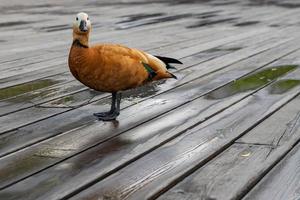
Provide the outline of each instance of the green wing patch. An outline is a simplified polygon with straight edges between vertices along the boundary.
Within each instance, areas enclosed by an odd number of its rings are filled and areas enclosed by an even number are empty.
[[[143,62],[142,63],[144,67],[148,73],[148,80],[151,80],[158,74],[150,67],[151,66]]]

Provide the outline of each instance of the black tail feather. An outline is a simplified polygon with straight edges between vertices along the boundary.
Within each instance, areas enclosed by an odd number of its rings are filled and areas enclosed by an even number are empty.
[[[171,78],[177,79],[177,77],[173,74],[169,72],[169,74],[173,77]]]
[[[176,59],[172,58],[159,56],[154,56],[156,57],[162,61],[167,64],[170,63],[183,64],[182,62]]]
[[[175,69],[176,71],[177,68],[167,63],[166,66],[167,69]]]

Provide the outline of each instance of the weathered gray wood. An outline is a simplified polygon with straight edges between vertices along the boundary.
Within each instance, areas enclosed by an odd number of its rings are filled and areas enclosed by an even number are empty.
[[[284,78],[294,80],[283,80],[267,86],[275,78],[235,90],[230,86],[240,83],[234,81],[269,65],[299,64],[299,45],[297,24],[300,13],[296,1],[270,1],[267,6],[259,6],[266,2],[242,1],[226,2],[222,0],[206,1],[126,0],[107,0],[91,2],[70,0],[62,1],[26,1],[12,0],[0,5],[0,89],[19,84],[27,85],[29,81],[58,80],[32,86],[34,91],[21,90],[9,95],[0,102],[0,127],[4,132],[0,136],[0,183],[5,189],[0,192],[0,199],[58,199],[71,196],[83,190],[94,193],[96,187],[100,185],[98,192],[105,192],[105,198],[124,197],[142,199],[155,197],[201,166],[209,166],[216,161],[228,163],[229,172],[224,174],[225,165],[216,170],[212,167],[204,173],[217,178],[204,180],[224,180],[239,183],[226,193],[226,184],[219,184],[218,194],[227,194],[227,198],[244,196],[292,147],[299,140],[296,125],[290,128],[281,127],[268,129],[269,125],[278,124],[278,121],[294,121],[298,99],[293,99],[299,91],[299,69]],[[92,41],[115,42],[157,53],[182,59],[184,63],[175,74],[181,79],[177,81],[170,80],[153,84],[124,93],[121,115],[116,122],[99,122],[90,114],[97,111],[108,109],[110,99],[106,94],[96,93],[77,83],[69,73],[66,63],[71,34],[70,20],[80,9],[90,13],[94,25]],[[238,175],[242,173],[241,160],[250,173],[240,179]],[[265,132],[268,138],[260,133],[265,129],[271,130]],[[79,106],[76,110],[67,106]],[[250,127],[250,133],[243,137]],[[284,106],[271,116],[280,106]],[[217,174],[225,175],[219,179]],[[228,125],[229,129],[221,130]],[[235,144],[223,152],[228,146]],[[252,150],[249,157],[248,149]]]
[[[300,120],[299,116],[300,110],[300,96],[290,102],[274,114],[243,136],[240,141],[248,135],[266,134],[269,138],[275,138],[279,135],[286,134],[286,137],[283,143],[271,145],[267,143],[268,137],[260,138],[260,144],[242,143],[237,142],[219,156],[189,176],[165,194],[160,197],[160,199],[203,199],[207,198],[220,199],[236,199],[242,197],[254,184],[260,180],[261,176],[268,172],[270,168],[278,162],[287,152],[291,148],[300,140]],[[272,188],[272,191],[266,190],[266,187],[262,184],[257,185],[256,190],[264,194],[265,199],[288,199],[288,195],[292,195],[297,193],[292,193],[284,188],[291,186],[286,182],[279,183],[280,179],[276,182],[271,184],[277,189]],[[277,179],[277,175],[273,173],[267,176],[270,183],[272,179]],[[294,169],[284,175],[290,180],[288,175],[294,172],[293,176],[298,175]],[[285,196],[275,196],[280,189],[280,195],[287,195]],[[256,199],[251,194],[248,199]],[[298,182],[291,187],[297,186]],[[269,129],[273,130],[270,133]]]
[[[59,146],[61,145],[61,141],[64,145],[68,146],[72,144],[67,144],[69,140],[72,143],[77,140],[75,138],[83,138],[77,135],[76,136],[76,131],[71,133],[70,132],[70,136],[75,137],[71,140],[68,136],[68,141],[63,141],[64,136],[60,137],[56,137],[53,142],[48,143],[46,140],[46,144],[42,145],[37,148],[41,148],[43,149],[47,145],[49,150],[46,151],[52,152],[51,149],[59,149],[59,147],[54,147],[52,144],[57,145],[56,141],[60,141]],[[94,127],[90,125],[89,126],[85,126],[82,128],[86,131],[83,131],[80,127],[78,134],[86,133],[89,132],[89,133],[85,135],[85,139],[90,140],[86,137],[90,137],[94,138],[93,141],[95,141],[95,136],[97,135],[101,137],[103,137],[103,135],[101,136],[96,132],[96,135],[92,134],[91,133],[95,132],[95,127]],[[199,108],[199,104],[204,106],[204,110],[203,111],[211,107],[208,105],[213,105],[218,109],[223,109],[220,107],[216,105],[214,101],[210,101],[206,102],[205,98],[199,102],[195,102],[195,110],[198,114],[199,113],[196,108],[200,109]],[[16,155],[21,158],[27,159],[31,159],[31,155],[36,153],[33,152],[37,152],[42,151],[32,147],[34,148],[30,151],[24,152],[25,154],[20,155]],[[186,106],[184,107],[189,109],[188,110],[183,112],[181,110],[177,113],[185,113],[192,112],[190,113],[197,116],[198,115],[193,112],[190,111],[191,107],[190,106]],[[225,106],[228,105],[223,103],[225,103],[223,99],[221,99],[216,101],[221,103],[220,106]],[[60,156],[67,156],[68,156],[69,153],[74,155],[75,148],[68,153],[67,152],[63,155]],[[206,116],[200,115],[198,119],[199,120],[207,118],[209,116]],[[233,99],[229,99],[229,104],[233,103],[232,100],[236,102],[235,97]],[[51,159],[47,161],[48,162],[53,162],[53,156],[50,155]],[[189,115],[185,116],[183,115],[184,119],[182,119],[184,122],[187,118],[184,117],[189,117]],[[46,162],[45,158],[48,156],[44,155],[43,155],[42,159]],[[238,98],[243,98],[244,95],[248,95],[246,93],[241,96],[238,96]],[[167,127],[173,128],[171,127],[173,126],[167,124],[166,122]],[[2,163],[6,163],[9,161],[5,161],[2,159]],[[87,145],[85,142],[81,144],[83,145]],[[37,166],[43,163],[41,163],[34,166],[39,167]],[[168,117],[166,121],[170,121]],[[193,123],[197,123],[196,119]],[[77,145],[79,145],[78,141],[76,141]],[[61,159],[59,155],[57,159]],[[111,136],[111,133],[106,134]],[[78,149],[83,148],[81,147],[77,147]],[[213,110],[212,111],[208,111],[208,113],[212,112]],[[105,131],[104,130],[102,126],[102,131]],[[153,130],[150,127],[149,130]],[[10,159],[10,156],[6,158]],[[95,125],[98,127],[97,123]],[[96,140],[97,142],[100,138]],[[91,145],[93,144],[88,144],[89,145],[93,146]],[[157,121],[156,123],[153,124],[157,124]],[[203,113],[206,114],[206,112]],[[192,126],[192,124],[191,125],[188,126]],[[110,169],[109,166],[108,169]],[[11,167],[10,170],[12,170]],[[119,129],[121,128],[120,126]]]
[[[299,185],[300,181],[299,172],[299,159],[300,153],[299,144],[293,148],[291,152],[269,173],[267,175],[262,181],[255,186],[255,188],[243,199],[268,199],[281,200],[283,199],[290,200],[299,199]],[[300,130],[298,125],[298,135]]]
[[[227,149],[214,159],[195,172],[191,174],[173,188],[161,195],[158,199],[161,200],[183,200],[206,199],[224,200],[227,199],[238,199],[237,195],[243,191],[248,185],[247,183],[256,176],[258,165],[264,162],[271,148],[270,146],[260,145],[234,144]]]
[[[278,43],[270,43],[268,40],[267,44],[260,44],[257,48],[256,46],[247,48],[219,57],[215,59],[210,62],[203,63],[203,65],[195,66],[186,70],[183,70],[180,72],[183,77],[181,80],[175,82],[175,85],[170,86],[166,86],[159,92],[164,92],[193,80],[225,67],[240,60],[264,51],[270,48],[278,45]],[[35,115],[31,115],[35,108],[28,108],[30,109],[23,110],[19,112],[7,115],[0,118],[0,124],[4,124],[6,125],[0,128],[1,133],[9,131],[41,120],[47,118],[48,118],[52,115],[43,113],[45,112],[36,113]],[[24,116],[29,116],[26,118],[21,118],[17,121],[13,120],[19,115]],[[58,113],[52,113],[53,116],[59,114],[59,110]],[[226,63],[225,56],[228,58],[228,63]],[[46,106],[50,104],[51,107],[51,102],[44,105]],[[170,83],[174,83],[174,81],[169,81]],[[65,109],[60,111],[65,112]],[[193,73],[190,72],[194,69]],[[290,42],[294,44],[294,41]],[[293,47],[294,49],[298,47]],[[103,97],[101,95],[100,99]],[[218,64],[222,63],[222,65]],[[210,68],[206,67],[210,66]]]
[[[48,68],[52,68],[47,71],[52,70],[52,73],[47,72],[47,75],[56,74],[58,69],[64,69],[64,71],[68,71],[67,65],[66,62],[66,56],[68,55],[66,55],[62,57],[59,57],[57,62],[61,64],[55,66],[51,61],[52,60],[47,61],[51,64],[50,65],[44,62],[40,63],[36,63],[35,65],[40,66],[40,73],[42,73]],[[16,74],[15,75],[7,78],[2,78],[0,81],[1,83],[1,87],[7,87],[19,83],[23,80],[19,78],[23,76],[21,76]],[[237,34],[236,37],[231,37],[231,40],[230,39],[226,41],[224,39],[216,41],[212,43],[213,47],[226,43],[230,42],[230,41],[239,39],[240,38]],[[209,37],[207,38],[202,38],[205,40],[201,40],[201,43],[217,39],[215,37],[211,38]],[[27,69],[26,65],[21,67],[22,70],[24,67],[23,74],[20,72],[17,73],[23,75],[25,71],[24,70],[29,71],[26,73],[29,73],[33,71],[29,69]],[[157,51],[153,51],[153,53],[157,53],[159,54],[161,50],[155,50]],[[251,34],[247,33],[243,35],[245,36],[244,37],[250,36]],[[152,48],[157,48],[156,44],[152,45]],[[147,44],[147,48],[150,48],[151,51],[151,45]],[[12,82],[8,80],[16,80],[19,82]],[[252,34],[256,34],[260,33],[259,31],[258,33],[253,31]],[[39,70],[35,68],[31,68],[38,72]],[[221,35],[223,34],[218,34],[219,37],[223,36]],[[208,45],[206,45],[206,49],[208,49]],[[35,80],[33,79],[37,76],[33,76],[32,79]],[[178,46],[177,49],[181,47],[182,46]],[[14,71],[13,69],[13,73],[15,73]],[[198,43],[199,42],[195,43],[198,44]]]
[[[2,115],[20,110],[21,110],[59,98],[63,99],[57,101],[61,102],[65,102],[64,99],[76,99],[73,97],[64,97],[69,94],[75,93],[78,95],[84,96],[85,92],[88,97],[90,92],[88,89],[84,90],[84,86],[77,81],[72,81],[61,84],[56,87],[46,87],[46,88],[31,92],[28,92],[10,99],[0,102],[0,106],[2,111],[0,115]],[[257,39],[253,41],[253,37],[246,38],[240,41],[235,41],[231,43],[227,43],[221,46],[216,43],[205,45],[201,48],[199,50],[206,48],[210,49],[214,45],[218,48],[217,50],[205,51],[201,53],[197,53],[196,58],[193,56],[181,59],[184,65],[180,65],[176,68],[182,70],[190,65],[194,65],[194,62],[201,63],[216,57],[224,55],[240,48],[247,47],[244,45],[250,46],[256,43],[264,40],[264,36],[268,37],[268,33],[262,35],[258,41],[257,36],[253,36]],[[277,40],[277,37],[280,37],[280,35],[276,36],[274,33],[274,38],[269,38]],[[69,79],[73,79],[70,73],[68,73],[69,77],[65,77]],[[80,90],[84,94],[77,94]],[[159,52],[165,49],[164,48],[160,48]],[[53,80],[57,79],[56,75]],[[43,97],[42,101],[39,96]],[[61,75],[66,76],[67,74],[63,74]],[[166,49],[170,48],[168,45]],[[49,76],[45,79],[48,80]]]
[[[248,10],[252,10],[250,9],[249,9],[244,12],[245,15],[247,12],[247,11],[252,14],[252,16],[248,16],[251,17],[259,17],[259,12],[258,14],[257,10],[256,8],[256,12],[254,16],[253,16],[253,10],[252,12]],[[202,5],[197,8],[198,9],[202,10],[203,8],[203,10],[212,9],[212,7],[206,6],[205,6]],[[132,11],[135,11],[141,9],[141,8],[134,6],[133,5],[134,10],[133,8]],[[177,7],[175,7],[175,13],[179,11],[181,11],[181,13],[184,9],[182,8],[178,10],[178,9],[176,10]],[[115,12],[111,13],[111,9],[109,14],[114,16]],[[131,10],[127,10],[129,9],[128,8],[125,10],[123,11],[131,12]],[[233,14],[233,12],[231,10],[227,13]],[[104,16],[101,16],[101,18],[105,18],[105,14],[106,14],[104,11]],[[229,9],[232,9],[227,7],[223,12]],[[173,12],[174,8],[173,6],[171,12],[172,10]],[[223,10],[224,8],[220,7],[222,8],[218,8]],[[264,11],[264,13],[268,12],[269,11]],[[183,7],[182,4],[180,7]],[[273,10],[273,12],[275,11],[277,10]],[[189,9],[191,9],[190,6]],[[236,8],[235,11],[237,11]],[[282,13],[283,12],[279,13],[282,14]],[[152,8],[151,6],[150,9]],[[102,9],[101,11],[103,12]],[[149,10],[148,8],[147,10]],[[62,19],[64,19],[63,17]],[[247,18],[247,15],[246,16]]]
[[[199,125],[187,131],[178,137],[162,146],[131,164],[92,186],[70,199],[100,198],[125,199],[146,199],[155,197],[192,172],[222,151],[234,142],[237,138],[242,136],[247,131],[254,126],[276,111],[282,106],[299,94],[300,85],[287,93],[276,96],[268,95],[268,87],[232,106],[221,113]],[[300,70],[298,69],[292,76],[297,77]]]
[[[253,13],[253,12],[252,11],[252,13]]]
[[[18,108],[14,105],[13,107],[16,109]],[[27,106],[24,104],[22,104],[22,106]],[[29,104],[32,106],[32,103]],[[10,109],[8,107],[5,108]],[[42,91],[41,91],[42,93],[44,92]],[[36,94],[33,95],[36,96]],[[21,99],[22,99],[22,98],[21,97]],[[7,105],[7,104],[6,103],[6,105]]]
[[[112,9],[108,10],[110,11],[109,14],[110,18],[108,19],[112,19],[117,18],[116,14],[120,14],[120,11],[131,13],[135,13],[143,8],[142,7],[141,5],[140,5],[136,5],[138,6],[132,6],[132,9],[130,10],[131,7],[127,7],[125,10],[119,9],[118,8],[118,12],[112,12]],[[183,7],[182,4],[179,8],[179,6],[175,7],[173,5],[172,9],[170,8],[169,8],[171,12],[177,13],[180,12],[184,12],[184,8],[181,7]],[[104,12],[103,11],[103,9],[101,9],[100,12],[103,12],[103,14],[101,17],[101,20],[105,22],[106,18],[107,18],[106,15],[107,14],[109,13]],[[213,8],[214,7],[202,6],[200,7],[200,11],[202,11],[202,9],[206,11],[208,10],[212,10]],[[150,11],[151,13],[151,9],[156,10],[160,7],[151,6],[153,7],[148,8],[147,11],[148,12]],[[68,22],[66,18],[60,18],[63,20],[67,22]],[[199,7],[198,6],[197,11],[199,11]],[[54,18],[52,17],[53,18],[52,23],[53,21],[55,22]],[[191,8],[192,7],[189,7],[189,11]],[[99,13],[99,8],[98,7],[98,11]],[[97,19],[97,21],[100,20],[100,19]],[[89,10],[91,10],[90,7]],[[253,16],[253,11],[252,14]],[[74,6],[73,4],[72,6]],[[78,8],[80,8],[79,6]]]
[[[229,81],[233,80],[242,75],[250,72],[253,68],[252,63],[259,63],[263,65],[270,63],[274,59],[278,58],[277,53],[286,53],[290,50],[284,45],[280,45],[279,49],[275,48],[265,52],[260,55],[236,64],[214,75],[211,75],[206,78],[202,80],[195,81],[191,84],[198,88],[191,90],[189,84],[177,89],[179,92],[183,91],[188,90],[196,92],[203,92],[208,91],[219,85],[223,84]],[[18,138],[26,137],[21,144],[25,145],[29,143],[29,144],[35,141],[39,141],[41,136],[47,138],[51,134],[56,135],[55,131],[54,133],[49,132],[47,133],[40,130],[31,132],[33,131],[26,130],[26,134],[22,134],[22,129],[19,129],[19,134]],[[75,111],[70,113],[70,115],[63,117],[69,120],[63,120],[66,125],[76,119],[76,123],[80,124],[85,120],[78,120],[77,122],[77,118],[74,119],[71,116],[73,115],[80,116],[84,115],[89,116],[89,112],[94,112],[92,111],[85,111],[88,113],[83,113],[79,110],[78,112]],[[48,123],[53,124],[57,124],[62,121],[60,117],[59,117],[58,121],[54,120],[55,121],[49,121],[42,122],[43,125],[36,125],[43,127]],[[12,145],[12,147],[15,145],[14,140],[10,140],[9,137],[5,137],[6,139],[3,138],[3,142],[9,140],[8,144]],[[10,149],[11,147],[6,145],[4,147]],[[211,82],[212,86],[206,85]],[[3,148],[2,150],[3,154],[5,152]],[[33,134],[28,134],[29,131]],[[35,127],[33,130],[37,129]],[[28,140],[26,139],[28,136]],[[204,90],[200,89],[203,88]],[[56,127],[59,128],[59,126]]]
[[[44,44],[42,39],[42,41],[37,40],[40,41],[37,43],[25,46],[25,50],[21,48],[20,49],[16,43],[16,48],[14,48],[10,50],[12,52],[7,51],[7,50],[2,52],[2,54],[4,54],[8,55],[12,53],[21,52],[26,50],[29,51],[36,51],[38,47],[39,50],[45,49],[45,48]],[[60,38],[60,40],[54,39],[53,44],[52,42],[51,46],[54,47],[60,46],[60,48],[64,46],[68,45],[68,43],[66,39],[71,39],[70,34],[71,30],[69,29],[67,34],[61,35],[57,34],[57,38]],[[145,31],[149,30],[147,31],[154,30],[156,26],[157,27],[160,28],[165,26],[167,24],[163,23],[159,23],[161,24],[155,24],[150,27],[144,26],[138,27],[138,29]],[[108,30],[108,33],[104,33],[108,39],[109,35],[111,39],[115,37],[112,36],[116,35],[116,36],[120,35],[119,33],[115,34],[112,35],[112,33],[117,31],[112,31]],[[185,13],[186,11],[179,7],[177,7],[174,11],[173,15],[176,15],[176,11],[177,12]],[[127,34],[133,34],[134,32],[133,31],[127,32],[129,31],[125,31],[122,37]],[[65,23],[70,24],[70,20],[69,18],[65,18]],[[179,23],[175,21],[165,22],[168,24],[177,23],[177,24]],[[109,23],[109,27],[114,26],[114,23]],[[142,7],[136,7],[138,8],[133,8],[135,9],[142,10]],[[102,19],[100,18],[94,20],[98,21],[102,21]],[[177,29],[180,29],[181,26],[177,26]],[[173,11],[170,11],[171,16]],[[196,11],[196,8],[192,9]],[[49,46],[46,48],[49,49]],[[108,19],[112,19],[114,18],[110,18]],[[104,22],[102,23],[105,23],[105,19]],[[97,31],[97,30],[98,29],[94,30]],[[165,30],[168,31],[168,29]],[[39,37],[36,38],[39,39]]]
[[[11,71],[12,75],[16,76],[23,73],[32,71],[33,70],[37,71],[39,69],[41,70],[41,74],[46,68],[52,67],[53,73],[56,73],[56,69],[67,65],[66,62],[67,53],[69,48],[69,44],[67,47],[64,47],[65,51],[61,57],[57,58],[55,58],[55,62],[59,65],[55,66],[52,59],[45,62],[39,63],[40,62],[35,63],[31,68],[26,65],[18,67],[17,66],[17,71],[10,67],[10,64],[6,65],[8,66],[8,70]],[[227,42],[240,39],[239,34],[235,34],[236,37],[231,36],[226,42],[226,40],[222,38],[223,39],[218,42],[223,42],[223,45],[225,42],[229,43]],[[205,42],[216,39],[216,37],[212,37],[214,38],[204,38],[204,40],[200,40],[200,42],[196,42],[196,44],[202,43]],[[157,43],[153,42],[151,47],[148,42],[146,47],[149,49],[153,48],[158,46],[158,45]],[[8,83],[4,78],[3,80],[3,78],[9,75],[9,73],[2,73],[3,75],[1,82],[5,81],[6,87]],[[263,29],[259,31],[252,31],[251,30],[252,34],[258,34],[262,32],[267,29]],[[250,36],[251,34],[247,32],[249,31],[243,31],[244,33],[244,37]],[[215,36],[223,37],[227,34],[223,35],[220,33]],[[143,44],[144,42],[149,40],[145,40],[145,36],[142,36],[144,40]],[[159,53],[159,51],[155,51],[152,53]],[[126,44],[126,41],[121,42],[125,44]],[[177,49],[181,47],[179,46],[178,45]],[[10,83],[10,85],[14,84],[15,83]],[[67,71],[67,68],[64,69]],[[201,33],[199,36],[201,37]],[[159,45],[163,45],[160,43]],[[162,39],[159,40],[162,41]]]
[[[189,39],[188,41],[184,40],[184,43],[180,43],[180,41],[178,41],[174,42],[174,41],[167,45],[161,45],[160,43],[159,47],[156,43],[150,42],[148,42],[146,48],[147,51],[151,51],[153,49],[157,49],[151,53],[161,54],[161,52],[166,52],[171,50],[168,50],[171,45],[175,47],[172,47],[176,49],[180,48],[184,48],[185,46],[189,46],[197,44],[202,43],[202,44],[210,41],[215,40],[218,38],[232,35],[232,30],[228,30],[230,31],[225,31],[221,33],[212,35],[212,32],[205,32],[201,34],[199,32],[198,37],[199,37],[195,43],[195,38],[193,42],[194,43],[189,43]],[[41,65],[44,67],[54,67],[53,64],[47,65],[47,62],[50,62],[53,58],[49,60],[42,57],[41,59],[45,61],[41,62],[36,61],[36,56],[32,59],[34,60],[30,59],[27,61],[23,59],[22,58],[22,62],[29,62],[24,65],[16,66],[17,67],[27,67],[27,65],[35,64],[36,65]],[[66,65],[66,62],[67,52],[65,52],[64,55],[60,55],[59,57],[55,57],[56,56],[58,55],[54,54],[54,58],[54,59],[58,59],[61,63],[62,64]],[[11,70],[13,70],[11,66],[12,64],[14,67],[15,63],[10,62],[8,64],[7,62],[7,67]],[[224,44],[225,40],[223,39],[224,40],[219,40],[220,43],[214,43],[220,45]],[[240,36],[236,35],[236,40],[238,40]],[[20,62],[21,61],[17,60],[16,64]],[[231,42],[230,38],[227,42]],[[258,34],[263,32],[259,32],[255,34]],[[5,86],[7,87],[7,82]],[[247,34],[244,36],[247,37]],[[158,49],[156,48],[161,47]],[[3,76],[5,76],[4,73]]]
[[[69,73],[62,73],[55,76],[45,78],[36,80],[34,81],[23,84],[16,85],[11,87],[5,88],[0,89],[0,102],[3,101],[8,100],[12,98],[16,98],[21,95],[38,90],[44,89],[53,86],[59,85],[70,82],[72,80],[74,80],[70,75]]]
[[[268,125],[263,124],[259,125],[252,131],[247,134],[243,137],[236,141],[240,143],[255,144],[259,144],[257,145],[263,144],[273,146],[275,147],[283,145],[293,137],[294,137],[294,126],[297,121],[297,117],[300,111],[299,101],[292,102],[293,106],[283,110],[280,115],[276,115],[276,117],[271,117],[268,121]],[[300,83],[299,79],[288,79],[283,81],[297,80],[296,84],[291,84],[291,88],[283,86],[283,88],[280,93],[285,92],[285,90],[291,89]],[[295,123],[293,120],[283,123],[284,122],[291,117],[296,119]],[[274,87],[275,88],[279,87],[275,84],[272,89],[271,87],[269,91],[274,91]],[[275,92],[274,95],[278,95]],[[297,114],[291,114],[295,112]],[[280,84],[283,82],[279,83]]]

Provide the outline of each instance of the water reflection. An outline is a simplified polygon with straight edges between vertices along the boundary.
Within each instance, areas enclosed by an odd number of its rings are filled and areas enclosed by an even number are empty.
[[[206,95],[207,100],[208,99],[220,99],[224,98],[240,93],[248,91],[257,89],[274,80],[280,77],[293,70],[298,66],[296,65],[284,65],[282,66],[278,66],[265,69],[249,75],[234,81],[218,89],[213,91]]]
[[[140,87],[135,88],[127,91],[124,91],[122,94],[123,99],[129,100],[130,101],[134,101],[151,96],[155,94],[159,91],[159,85],[163,84],[167,80],[160,80],[162,81],[158,81],[150,83],[149,83]]]
[[[300,80],[290,79],[286,79],[284,80],[280,80],[275,83],[271,85],[269,92],[272,94],[282,94],[289,91],[290,90],[299,85],[300,85]]]
[[[0,89],[0,100],[6,99],[12,97],[28,92],[29,92],[43,88],[53,85],[58,83],[60,81],[57,81],[49,79],[43,79],[45,80],[40,80],[22,84],[2,89]]]

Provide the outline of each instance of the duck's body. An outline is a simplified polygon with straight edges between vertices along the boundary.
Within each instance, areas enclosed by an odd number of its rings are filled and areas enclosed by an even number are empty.
[[[85,85],[93,89],[104,92],[117,92],[140,86],[149,81],[158,80],[164,78],[171,78],[174,76],[168,72],[163,62],[151,55],[141,51],[123,46],[114,44],[101,44],[90,47],[84,46],[75,41],[73,42],[69,56],[69,67],[74,77]],[[145,67],[145,64],[149,65],[156,74],[155,76],[149,78],[149,73]]]
[[[105,120],[115,119],[118,115],[119,111],[111,115],[112,111],[119,109],[119,105],[113,105],[115,103],[120,104],[121,97],[117,95],[117,92],[137,87],[151,81],[167,78],[177,78],[166,69],[170,67],[169,63],[181,63],[178,60],[170,58],[160,57],[156,57],[139,50],[115,44],[99,44],[90,47],[88,43],[90,29],[91,27],[88,17],[85,13],[79,13],[76,19],[80,24],[75,22],[73,28],[73,41],[69,56],[69,68],[74,77],[82,83],[90,88],[104,92],[109,92],[113,94],[112,108],[110,112],[104,113],[98,113],[94,114],[100,119]]]

